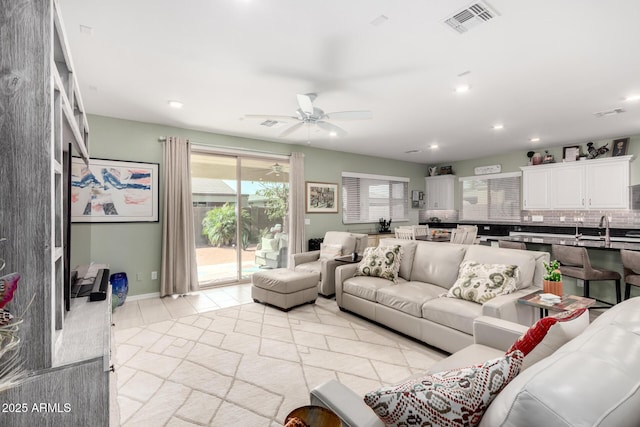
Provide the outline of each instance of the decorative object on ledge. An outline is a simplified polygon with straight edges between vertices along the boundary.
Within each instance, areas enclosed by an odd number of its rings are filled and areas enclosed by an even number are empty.
[[[71,175],[71,216],[72,222],[106,223],[115,222],[158,222],[159,178],[159,165],[155,163],[146,163],[100,159],[91,158],[87,167],[80,158],[72,158]]]
[[[383,233],[388,232],[390,232],[391,225],[392,221],[392,219],[386,220],[384,218],[380,218],[378,224],[378,231]]]
[[[579,157],[580,151],[580,147],[578,146],[565,146],[567,147],[563,147],[563,160],[564,162],[568,162],[577,161]]]
[[[428,172],[429,176],[437,176],[438,174],[438,168],[434,166],[435,167],[430,167],[428,168]]]
[[[588,154],[587,159],[594,159],[598,157],[599,156],[606,154],[609,150],[608,146],[607,148],[608,143],[598,148],[595,148],[593,142],[592,142],[587,143],[587,147]],[[626,151],[626,147],[625,145],[625,149]]]
[[[533,151],[528,151],[527,153],[528,161],[527,165],[530,166],[532,165],[532,157],[534,156],[535,152]]]
[[[544,164],[555,163],[554,156],[547,151],[549,150],[545,150],[545,155],[544,155],[542,163]]]
[[[613,140],[612,154],[610,155],[613,157],[622,156],[626,155],[628,145],[630,138],[623,138],[619,139]]]
[[[482,175],[496,173],[500,173],[501,171],[501,165],[491,165],[489,166],[483,166],[475,167],[474,170],[474,174],[477,175]],[[532,155],[533,157],[533,153],[531,151]]]
[[[450,165],[448,166],[444,166],[440,167],[439,174],[442,175],[448,175],[453,174],[452,166]]]
[[[545,270],[546,268],[546,273],[543,277],[543,293],[549,293],[561,296],[563,295],[563,287],[562,276],[559,269],[559,262],[556,260],[554,260],[549,263],[550,264],[544,263]]]
[[[338,207],[337,200],[338,196],[338,185],[334,183],[312,182],[306,181],[306,213],[338,213]]]
[[[532,157],[531,159],[532,163],[532,165],[538,165],[542,163],[542,156],[539,152],[535,152]]]

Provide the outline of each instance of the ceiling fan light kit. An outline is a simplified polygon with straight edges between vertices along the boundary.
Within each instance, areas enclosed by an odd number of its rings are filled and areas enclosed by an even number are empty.
[[[293,120],[298,121],[279,134],[280,137],[287,137],[305,125],[312,126],[316,126],[321,129],[328,132],[330,136],[345,136],[349,133],[341,127],[326,120],[364,120],[371,119],[372,115],[371,111],[345,111],[326,113],[321,108],[314,106],[313,102],[317,97],[317,93],[308,93],[306,94],[297,94],[297,98],[298,108],[295,116],[259,115],[246,115],[247,118],[260,118],[269,121],[288,121]]]

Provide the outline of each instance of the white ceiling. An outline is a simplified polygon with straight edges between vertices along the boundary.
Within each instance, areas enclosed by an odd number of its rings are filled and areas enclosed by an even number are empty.
[[[507,151],[535,149],[640,134],[640,101],[624,101],[625,96],[640,94],[640,3],[636,0],[487,0],[501,15],[460,35],[441,21],[471,3],[464,0],[183,0],[59,0],[84,103],[88,113],[285,143],[306,144],[309,136],[311,146],[433,164],[485,156]],[[278,136],[285,128],[260,127],[261,120],[244,118],[245,114],[295,115],[297,93],[318,92],[315,105],[327,111],[371,110],[372,120],[335,122],[349,132],[348,136],[334,139],[315,127],[308,132],[303,128],[283,139]],[[621,108],[627,112],[612,117],[596,118],[593,113]],[[455,87],[464,83],[472,87],[466,94],[455,93]],[[168,107],[168,100],[180,100],[185,106],[178,110]],[[370,24],[382,14],[389,18],[380,26]],[[92,35],[81,31],[81,25],[93,28]],[[491,129],[496,122],[505,124],[501,131]],[[538,143],[529,142],[532,136],[542,138]],[[410,149],[422,152],[405,155]]]

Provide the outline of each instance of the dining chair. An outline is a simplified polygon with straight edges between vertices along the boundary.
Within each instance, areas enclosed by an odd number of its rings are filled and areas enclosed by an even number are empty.
[[[526,244],[523,242],[505,241],[507,240],[499,240],[498,243],[499,248],[518,249],[526,250]]]
[[[584,285],[583,290],[583,296],[593,298],[589,296],[589,287],[591,281],[615,281],[616,303],[621,303],[621,292],[620,287],[621,275],[617,272],[612,270],[608,270],[592,267],[586,247],[578,247],[559,245],[552,245],[552,259],[557,259],[560,263],[559,270],[563,276],[571,277],[577,279],[582,280]],[[595,298],[598,301],[608,306],[592,307],[590,308],[607,308],[615,304]]]
[[[465,244],[467,233],[467,231],[461,228],[451,229],[451,237],[450,242],[453,243],[461,244]]]
[[[429,234],[429,226],[427,225],[413,225],[412,227],[414,235],[414,238],[421,236],[428,236]]]
[[[395,237],[399,239],[410,240],[415,240],[414,235],[413,229],[411,228],[404,228],[398,227],[394,229],[395,233]]]
[[[622,261],[625,286],[625,290],[624,299],[626,300],[630,298],[630,290],[632,285],[640,287],[640,252],[629,250],[621,250],[620,253]]]

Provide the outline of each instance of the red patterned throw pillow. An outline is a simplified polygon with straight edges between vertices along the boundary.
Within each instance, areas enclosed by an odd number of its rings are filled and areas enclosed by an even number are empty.
[[[538,346],[545,338],[552,327],[560,322],[569,322],[578,319],[586,310],[586,308],[580,308],[578,309],[559,313],[552,316],[542,318],[529,328],[529,330],[511,346],[507,353],[509,353],[515,350],[519,350],[526,356]]]
[[[522,353],[517,350],[500,358],[490,360],[481,365],[441,372],[370,392],[364,398],[365,402],[387,426],[440,426],[444,427],[477,426],[489,405],[498,393],[519,373],[523,357]]]

